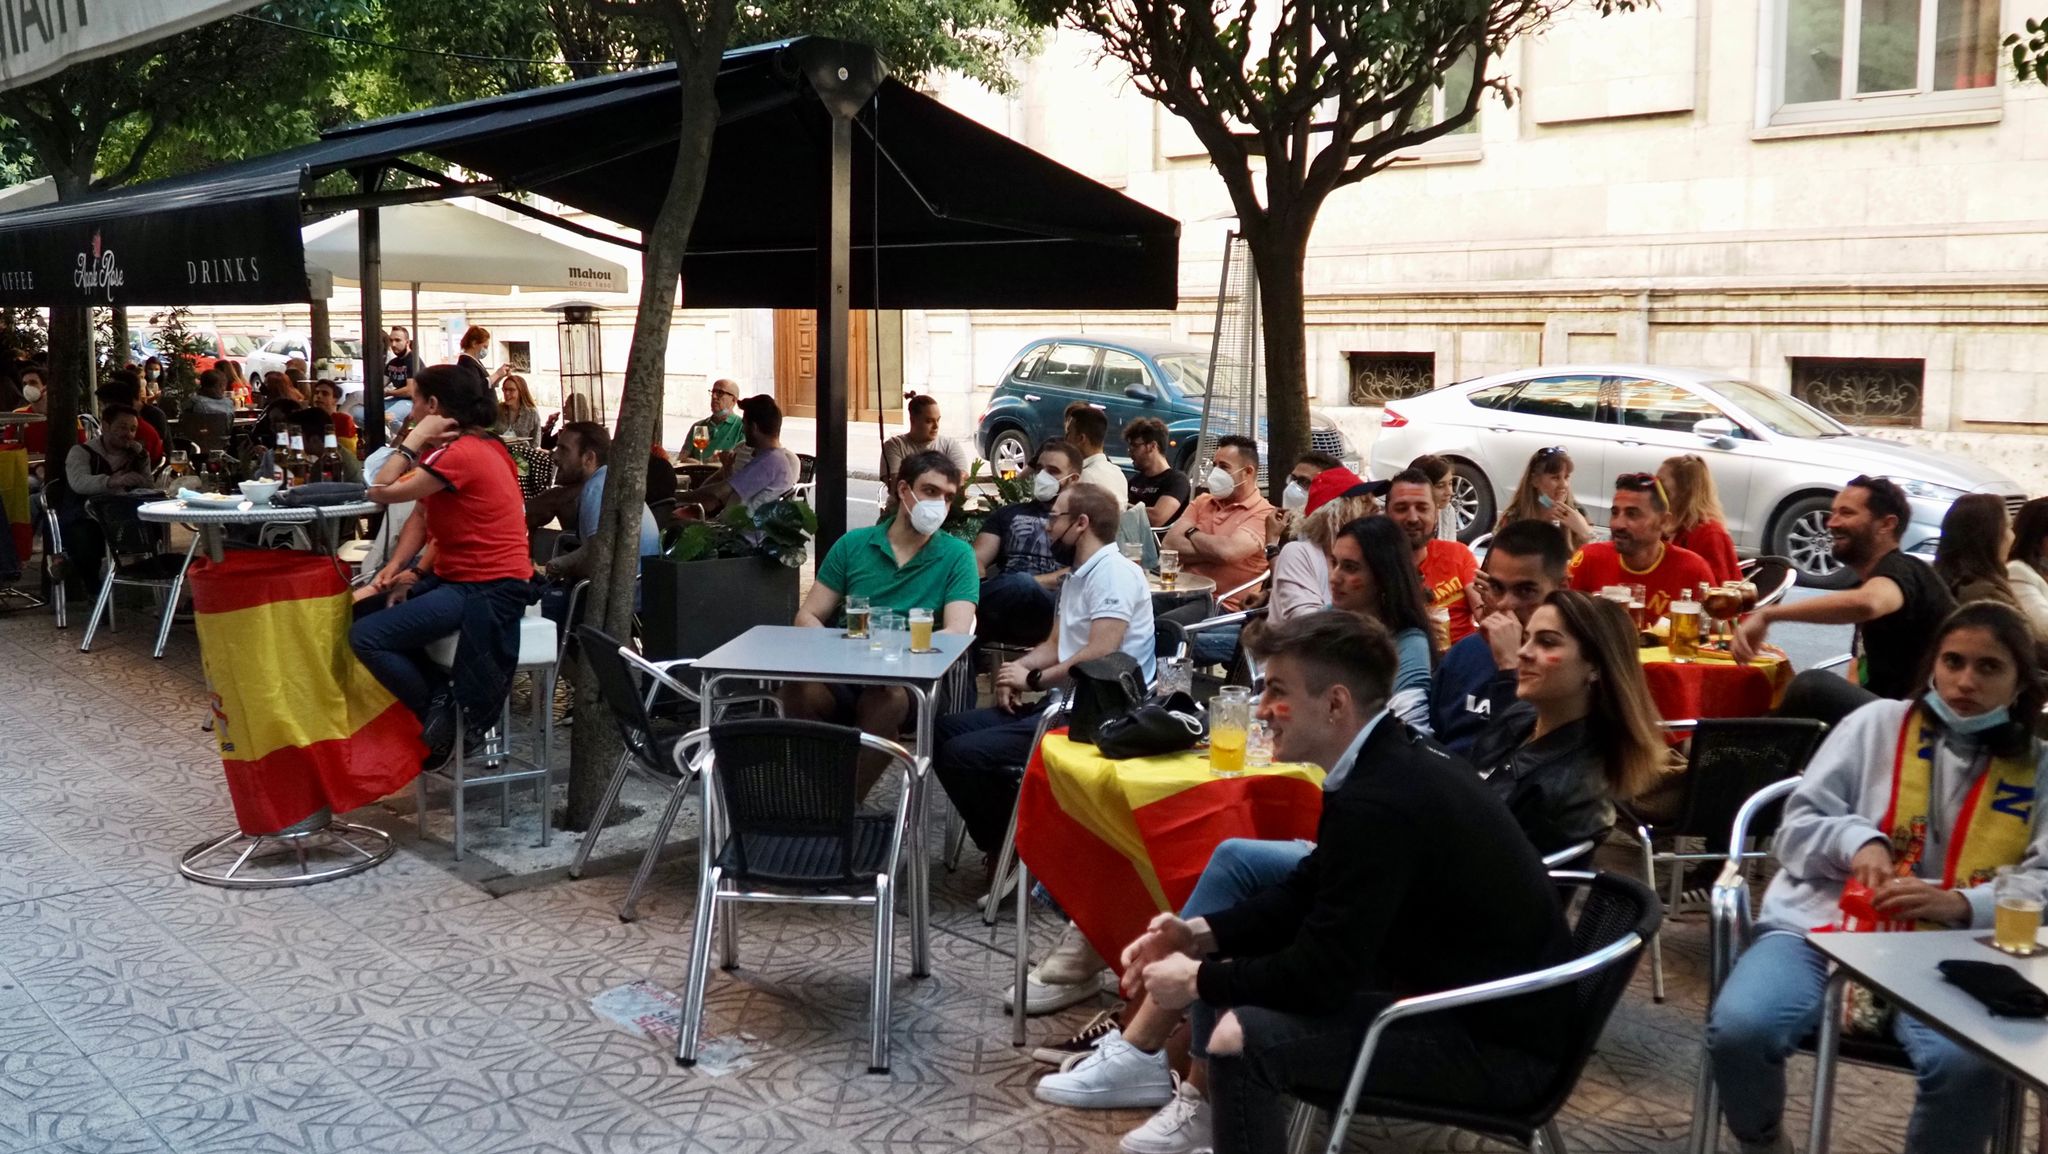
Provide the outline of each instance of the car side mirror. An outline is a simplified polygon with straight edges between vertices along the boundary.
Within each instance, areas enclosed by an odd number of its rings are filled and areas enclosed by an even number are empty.
[[[1694,423],[1691,432],[1723,448],[1730,447],[1739,433],[1737,426],[1726,418],[1714,417],[1700,420]]]
[[[1158,399],[1158,393],[1150,386],[1139,382],[1126,386],[1123,392],[1126,397],[1147,403],[1154,402]]]

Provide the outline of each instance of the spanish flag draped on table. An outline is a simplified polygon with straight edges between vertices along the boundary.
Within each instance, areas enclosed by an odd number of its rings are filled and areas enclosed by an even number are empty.
[[[426,751],[419,739],[419,720],[371,676],[347,645],[352,606],[345,570],[323,554],[283,550],[235,550],[219,562],[196,559],[189,573],[204,668],[212,694],[216,736],[239,826],[247,835],[277,833],[324,811],[346,812],[395,792],[415,779]]]
[[[1280,840],[1314,837],[1321,812],[1323,770],[1313,765],[1281,764],[1249,769],[1237,777],[1218,777],[1210,770],[1206,749],[1124,761],[1105,758],[1095,747],[1070,741],[1063,731],[1055,731],[1034,751],[1020,793],[1016,845],[1020,856],[1102,957],[1116,967],[1122,950],[1160,912],[1179,909],[1187,900],[1217,844],[1229,838]]]
[[[16,558],[25,565],[30,557],[33,545],[33,526],[30,514],[28,453],[25,448],[0,446],[0,521],[10,533]]]

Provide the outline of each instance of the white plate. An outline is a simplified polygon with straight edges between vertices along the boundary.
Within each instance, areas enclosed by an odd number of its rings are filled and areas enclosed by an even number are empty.
[[[246,499],[240,494],[214,494],[191,491],[186,491],[180,498],[183,503],[191,507],[228,508],[239,506]]]

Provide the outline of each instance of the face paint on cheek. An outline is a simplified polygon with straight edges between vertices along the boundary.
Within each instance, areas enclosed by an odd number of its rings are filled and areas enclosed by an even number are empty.
[[[1560,665],[1562,660],[1561,654],[1551,653],[1539,654],[1539,659],[1544,665],[1554,667]]]
[[[1291,720],[1292,716],[1292,710],[1290,705],[1283,702],[1272,706],[1270,712],[1275,720],[1283,722]]]

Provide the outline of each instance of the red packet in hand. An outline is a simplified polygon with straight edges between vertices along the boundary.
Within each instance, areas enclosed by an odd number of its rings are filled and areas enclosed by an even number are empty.
[[[1872,889],[1852,878],[1846,883],[1839,904],[1840,916],[1836,925],[1819,928],[1815,932],[1892,932],[1912,929],[1912,923],[1885,919],[1874,909]],[[1845,991],[1843,1028],[1847,1033],[1868,1037],[1890,1037],[1892,1007],[1863,986],[1852,982]]]

